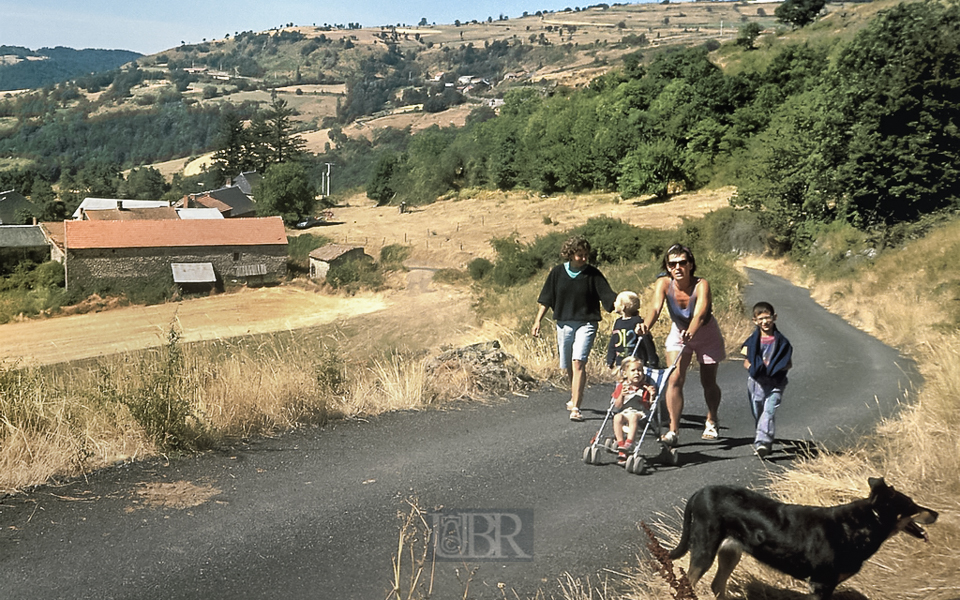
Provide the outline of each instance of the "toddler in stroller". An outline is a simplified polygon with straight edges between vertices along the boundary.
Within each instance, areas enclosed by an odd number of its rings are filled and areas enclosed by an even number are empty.
[[[666,445],[660,439],[661,420],[660,405],[669,377],[676,367],[677,362],[664,369],[645,367],[634,357],[625,358],[621,366],[621,380],[613,394],[610,405],[598,431],[583,452],[583,462],[596,465],[601,463],[600,454],[604,449],[618,454],[618,463],[631,473],[640,474],[646,472],[647,460],[675,465],[680,464],[677,450]],[[660,450],[655,457],[645,458],[640,451],[644,440],[652,437]],[[604,431],[609,421],[612,425],[615,437],[604,437]],[[636,438],[642,422],[644,430]]]
[[[628,454],[634,450],[634,445],[640,421],[645,419],[650,409],[651,398],[656,394],[656,387],[645,374],[640,360],[632,356],[624,359],[620,367],[620,379],[613,393],[613,429],[618,451],[618,464],[622,466],[626,464]]]

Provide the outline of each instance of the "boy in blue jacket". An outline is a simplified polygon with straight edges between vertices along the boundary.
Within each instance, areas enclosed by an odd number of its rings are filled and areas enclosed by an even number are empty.
[[[757,328],[744,343],[741,352],[745,357],[744,366],[748,371],[747,385],[749,402],[756,426],[754,449],[757,455],[764,459],[772,450],[775,434],[775,413],[781,402],[783,391],[788,382],[787,373],[792,366],[792,346],[785,336],[780,333],[776,326],[776,314],[772,305],[766,302],[758,302],[753,308],[753,320]]]

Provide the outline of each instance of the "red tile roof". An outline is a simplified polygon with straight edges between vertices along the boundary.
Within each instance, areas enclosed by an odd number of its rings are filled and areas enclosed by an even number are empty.
[[[281,217],[264,217],[260,218],[203,220],[183,220],[81,221],[73,220],[65,222],[65,240],[67,249],[184,247],[197,246],[287,245],[287,239]]]
[[[49,239],[57,245],[62,251],[64,247],[64,233],[65,221],[58,221],[56,222],[44,222],[40,223],[41,228],[45,231]]]

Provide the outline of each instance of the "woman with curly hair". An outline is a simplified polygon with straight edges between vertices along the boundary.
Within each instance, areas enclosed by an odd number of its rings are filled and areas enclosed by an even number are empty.
[[[556,326],[560,365],[571,387],[571,397],[567,405],[571,420],[582,421],[580,406],[586,384],[586,365],[596,334],[601,315],[601,307],[612,313],[617,295],[599,270],[589,264],[591,249],[590,245],[584,237],[576,236],[569,239],[563,244],[560,254],[564,262],[551,270],[538,298],[538,311],[530,333],[535,337],[539,337],[541,321],[548,309],[552,309]]]

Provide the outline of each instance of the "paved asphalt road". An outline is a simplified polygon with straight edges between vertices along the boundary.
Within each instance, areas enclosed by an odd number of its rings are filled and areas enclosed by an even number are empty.
[[[529,598],[539,589],[554,595],[564,572],[596,582],[634,561],[643,546],[636,524],[673,513],[694,490],[709,483],[761,484],[766,469],[778,469],[792,460],[786,443],[765,464],[751,454],[752,424],[745,401],[744,371],[739,360],[730,360],[720,368],[722,441],[710,443],[698,439],[705,409],[695,372],[688,381],[680,467],[662,466],[643,476],[629,474],[612,463],[596,466],[582,464],[581,455],[607,406],[611,385],[588,388],[584,424],[567,421],[562,392],[549,392],[487,405],[465,403],[449,410],[394,413],[365,422],[344,422],[169,463],[157,461],[106,470],[63,486],[47,487],[0,501],[0,598],[230,599],[386,599],[401,520],[413,498],[424,509],[522,511],[524,527],[533,524],[533,560],[524,562],[475,562],[468,597],[503,598],[500,582],[511,597]],[[778,437],[836,449],[893,411],[901,390],[913,378],[911,366],[894,351],[823,310],[803,291],[772,275],[751,270],[746,304],[765,298],[778,308],[780,328],[796,346],[795,366],[778,419]],[[189,509],[146,508],[134,503],[141,483],[186,481],[220,490],[210,502]],[[442,599],[463,597],[455,563],[439,562],[432,597]]]

